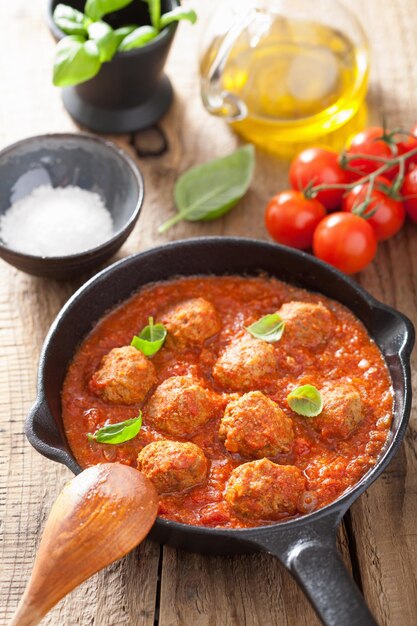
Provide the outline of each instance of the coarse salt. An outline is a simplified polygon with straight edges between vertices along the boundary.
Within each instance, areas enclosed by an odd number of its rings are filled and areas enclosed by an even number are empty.
[[[0,236],[5,245],[17,251],[38,256],[61,256],[79,253],[95,247],[110,239],[114,233],[112,217],[99,195],[76,186],[71,186],[54,188],[49,185],[42,185],[33,190],[30,194],[14,203],[0,219]]]

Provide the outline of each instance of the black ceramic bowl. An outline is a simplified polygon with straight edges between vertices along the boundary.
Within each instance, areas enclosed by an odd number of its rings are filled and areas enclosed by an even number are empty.
[[[26,433],[33,446],[42,454],[64,464],[76,473],[81,471],[66,441],[62,423],[60,394],[67,368],[78,345],[104,313],[147,283],[167,279],[175,275],[222,274],[256,274],[262,271],[283,280],[323,294],[344,304],[362,321],[384,355],[393,382],[394,396],[394,419],[386,446],[378,462],[356,485],[327,507],[297,519],[265,527],[230,530],[195,527],[158,519],[150,535],[155,539],[174,546],[204,553],[225,554],[244,552],[263,551],[277,556],[300,583],[323,622],[329,626],[374,626],[375,622],[344,565],[336,548],[336,531],[341,518],[355,499],[380,475],[398,448],[406,429],[411,405],[411,384],[409,358],[414,342],[414,329],[408,319],[394,310],[378,302],[351,280],[329,266],[304,253],[276,245],[247,239],[209,238],[173,243],[118,262],[89,281],[66,304],[52,326],[44,345],[39,366],[38,398],[27,419]]]
[[[144,187],[142,175],[132,159],[114,144],[92,136],[79,134],[53,134],[32,137],[10,145],[0,152],[0,215],[5,213],[12,203],[31,193],[34,189],[42,185],[49,184],[53,187],[64,187],[72,185],[98,193],[112,216],[114,227],[114,235],[101,245],[77,254],[62,256],[41,257],[20,252],[7,246],[0,236],[0,256],[6,261],[17,268],[30,274],[62,279],[86,272],[98,266],[113,255],[119,249],[131,232],[139,216],[143,201]]]

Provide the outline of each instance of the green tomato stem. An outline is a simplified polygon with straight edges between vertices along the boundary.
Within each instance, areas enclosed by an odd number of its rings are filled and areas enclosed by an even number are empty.
[[[307,197],[314,197],[321,191],[336,189],[342,189],[349,191],[359,184],[364,184],[369,182],[373,189],[373,186],[376,178],[395,165],[399,165],[399,174],[402,174],[401,178],[397,176],[398,188],[401,186],[405,171],[405,162],[411,157],[417,154],[417,148],[414,149],[402,155],[390,159],[386,159],[382,157],[375,157],[371,155],[360,154],[350,155],[344,155],[348,162],[357,159],[363,159],[371,161],[383,162],[382,166],[370,174],[350,183],[344,184],[323,184],[311,187],[308,191]]]

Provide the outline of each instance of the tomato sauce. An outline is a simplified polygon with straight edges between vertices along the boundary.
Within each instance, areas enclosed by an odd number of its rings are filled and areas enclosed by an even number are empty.
[[[382,355],[360,321],[344,306],[321,295],[303,290],[266,276],[253,278],[232,276],[182,278],[148,286],[102,319],[78,349],[67,373],[62,392],[63,421],[69,444],[77,460],[83,468],[99,463],[116,461],[136,467],[138,453],[147,444],[167,437],[147,424],[146,405],[123,406],[106,403],[89,390],[88,383],[104,356],[113,348],[130,344],[132,337],[146,325],[150,315],[158,322],[158,316],[171,306],[193,297],[202,297],[212,302],[219,314],[222,324],[221,332],[206,341],[202,349],[191,349],[181,353],[165,346],[152,357],[159,383],[171,376],[192,375],[216,396],[217,414],[187,439],[202,448],[211,465],[207,482],[185,492],[160,496],[160,517],[188,524],[228,528],[249,527],[272,522],[238,518],[229,508],[223,497],[226,484],[233,468],[250,460],[228,452],[218,436],[219,424],[227,403],[241,394],[227,392],[216,384],[211,373],[218,356],[234,337],[245,332],[244,328],[264,315],[277,311],[283,303],[293,300],[323,304],[334,314],[335,328],[323,349],[313,351],[293,345],[283,338],[274,345],[278,375],[266,392],[294,422],[295,440],[291,451],[271,460],[278,463],[295,465],[300,468],[306,478],[307,490],[303,501],[304,513],[323,507],[336,499],[347,489],[353,485],[375,464],[387,438],[392,418],[393,397],[390,377]],[[333,381],[353,384],[359,391],[365,406],[365,416],[347,439],[325,439],[309,425],[309,420],[292,412],[286,401],[287,394],[296,386],[309,383],[319,388]],[[102,444],[88,440],[87,435],[106,425],[135,417],[143,408],[143,425],[139,435],[130,441],[118,445]]]

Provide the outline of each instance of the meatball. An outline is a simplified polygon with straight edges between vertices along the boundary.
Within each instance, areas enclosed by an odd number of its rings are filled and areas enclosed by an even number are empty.
[[[167,379],[159,385],[148,402],[144,412],[147,421],[160,431],[173,436],[187,436],[193,434],[197,428],[214,416],[217,406],[212,393],[204,388],[194,379],[183,376],[176,376]]]
[[[154,365],[142,353],[132,346],[126,346],[119,348],[114,348],[103,358],[99,368],[92,376],[89,385],[91,391],[105,400],[112,403],[129,405],[142,402],[149,391],[157,381]]]
[[[356,427],[364,419],[364,410],[362,400],[359,392],[353,385],[345,383],[322,389],[323,407],[322,412],[317,416],[311,419],[314,428],[321,432],[322,436],[325,437],[344,439],[348,438]]]
[[[271,381],[275,379],[277,373],[276,368],[276,360],[273,346],[267,342],[257,339],[246,333],[242,338],[228,346],[215,364],[212,371],[215,381],[225,388],[236,391],[247,391],[254,390],[259,388],[263,389],[269,386]]]
[[[226,501],[236,514],[243,517],[265,520],[275,520],[287,515],[294,515],[297,511],[298,500],[305,490],[306,484],[305,478],[298,467],[286,465],[278,465],[267,459],[262,459],[243,464],[234,469],[230,477],[226,488],[225,497]]]
[[[219,429],[219,435],[224,441],[226,449],[231,452],[237,452],[242,455],[254,458],[273,457],[280,453],[287,453],[291,448],[294,437],[292,421],[287,417],[276,403],[259,391],[254,391],[246,394],[228,404]]]
[[[291,301],[282,305],[281,309],[278,312],[285,323],[285,327],[283,339],[290,341],[292,345],[299,347],[305,347],[311,349],[315,349],[327,342],[332,332],[333,322],[333,315],[324,305],[306,302]]]
[[[177,349],[182,350],[193,347],[202,345],[204,341],[219,332],[221,327],[220,321],[215,308],[211,303],[203,298],[194,298],[181,303],[171,308],[162,315],[160,320],[165,326],[168,332],[167,342]]]
[[[182,491],[202,483],[206,480],[208,468],[208,462],[202,450],[195,444],[188,442],[187,443],[164,440],[151,443],[144,447],[138,456],[138,469],[151,480],[159,494]]]

